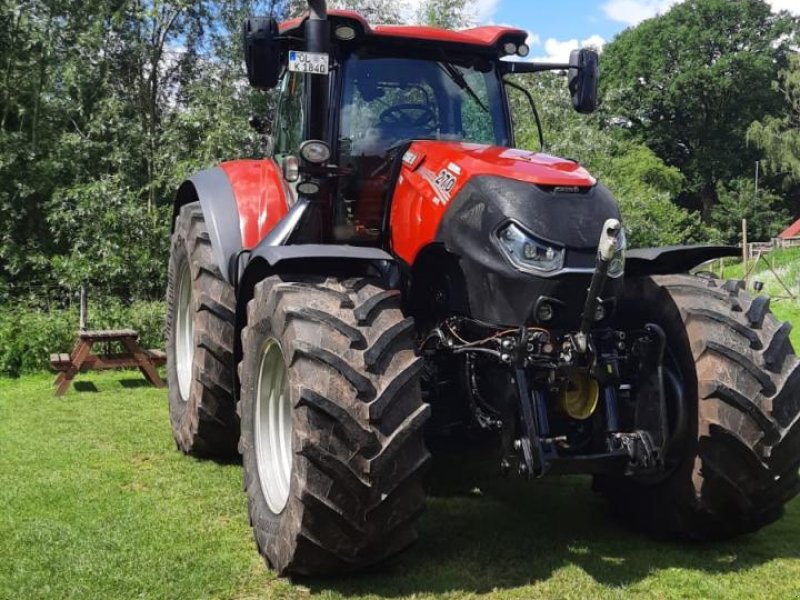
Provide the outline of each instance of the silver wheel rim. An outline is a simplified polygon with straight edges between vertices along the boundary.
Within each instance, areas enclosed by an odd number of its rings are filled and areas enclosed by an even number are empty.
[[[264,348],[260,363],[255,405],[254,430],[256,461],[261,488],[270,511],[277,515],[284,509],[288,501],[292,463],[292,409],[289,391],[288,373],[280,346],[276,340],[270,339]]]
[[[184,263],[180,273],[177,300],[176,329],[176,365],[180,395],[184,401],[188,401],[192,378],[192,367],[194,351],[193,332],[192,288],[191,273],[188,263]]]

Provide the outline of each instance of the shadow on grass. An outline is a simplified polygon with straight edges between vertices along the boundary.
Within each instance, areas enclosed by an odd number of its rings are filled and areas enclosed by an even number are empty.
[[[118,381],[120,386],[127,389],[136,389],[140,388],[153,387],[151,383],[146,380],[142,378],[127,378],[125,379],[121,379]]]
[[[100,392],[96,386],[92,381],[83,381],[73,381],[72,383],[73,387],[76,392],[88,392],[95,393]]]
[[[795,509],[775,525],[761,532],[724,543],[704,544],[674,543],[653,540],[624,528],[610,518],[605,502],[591,491],[589,477],[550,478],[530,483],[514,480],[495,482],[490,493],[429,498],[428,511],[421,521],[419,542],[393,563],[350,578],[297,580],[316,593],[337,592],[343,595],[372,594],[389,598],[418,593],[486,593],[496,589],[515,588],[546,580],[562,567],[577,566],[601,585],[616,587],[637,583],[655,572],[667,569],[686,569],[712,574],[744,571],[774,559],[796,557],[799,553],[800,516]]]

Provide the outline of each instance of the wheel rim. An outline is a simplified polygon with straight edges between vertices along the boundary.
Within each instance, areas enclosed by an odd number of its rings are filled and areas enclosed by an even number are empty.
[[[289,391],[288,373],[280,346],[276,340],[270,339],[264,349],[261,360],[256,396],[254,421],[255,425],[254,432],[257,469],[261,488],[269,508],[275,514],[279,514],[285,507],[288,501],[292,463],[292,409]]]
[[[176,361],[179,389],[182,400],[188,401],[192,378],[192,368],[194,352],[193,331],[194,322],[193,317],[192,287],[191,274],[188,263],[184,263],[179,279],[178,296],[176,320]]]

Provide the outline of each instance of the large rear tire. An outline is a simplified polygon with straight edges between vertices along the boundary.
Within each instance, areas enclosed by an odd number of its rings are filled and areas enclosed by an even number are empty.
[[[236,455],[239,427],[232,390],[235,299],[233,287],[224,280],[214,259],[209,236],[199,203],[195,202],[182,207],[176,221],[171,247],[167,296],[168,312],[167,369],[169,392],[170,419],[176,444],[183,452],[203,457],[227,457]]]
[[[248,308],[248,322],[242,336],[244,356],[240,366],[241,449],[250,518],[258,548],[277,573],[328,574],[354,570],[382,561],[409,546],[417,538],[416,523],[425,505],[421,473],[429,458],[423,439],[423,427],[431,408],[422,401],[419,382],[421,360],[416,356],[412,320],[403,317],[398,294],[369,279],[343,280],[310,276],[273,276],[258,284]]]
[[[702,540],[724,538],[755,531],[781,517],[784,504],[800,491],[800,420],[800,364],[789,341],[790,324],[777,321],[769,310],[769,300],[764,297],[751,298],[739,283],[682,275],[636,279],[629,284],[630,316],[659,323],[667,331],[670,356],[680,370],[686,394],[688,421],[687,434],[673,442],[666,459],[674,465],[665,479],[644,481],[619,477],[597,477],[595,487],[607,497],[612,508],[623,520],[656,535]]]

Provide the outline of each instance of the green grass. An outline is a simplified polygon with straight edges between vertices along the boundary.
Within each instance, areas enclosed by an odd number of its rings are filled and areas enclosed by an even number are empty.
[[[776,317],[784,321],[788,321],[795,324],[790,336],[793,346],[796,352],[800,353],[800,302],[795,303],[787,301],[772,304],[773,311]]]
[[[417,600],[424,598],[654,598],[800,598],[800,501],[790,502],[784,519],[757,534],[720,544],[692,545],[656,542],[623,529],[608,519],[603,502],[591,493],[588,478],[546,479],[535,483],[503,482],[490,492],[432,497],[421,525],[421,542],[392,564],[362,575],[339,579],[289,581],[277,578],[264,567],[255,550],[247,522],[240,465],[195,461],[176,452],[169,429],[165,392],[141,385],[139,373],[86,374],[78,379],[83,391],[71,390],[63,399],[54,398],[48,374],[0,382],[0,599],[133,598],[195,599],[215,598],[385,598]]]

